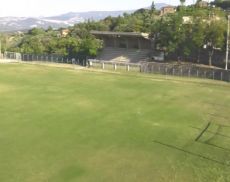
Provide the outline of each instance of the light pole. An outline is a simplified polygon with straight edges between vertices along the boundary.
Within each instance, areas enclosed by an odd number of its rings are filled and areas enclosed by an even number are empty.
[[[225,69],[228,70],[228,62],[229,48],[229,30],[230,26],[229,28],[230,24],[229,26],[230,15],[228,15],[228,20],[227,18],[228,23],[227,32],[227,36],[226,49],[226,64]]]
[[[0,37],[0,59],[2,59],[2,55],[1,48],[1,35]]]

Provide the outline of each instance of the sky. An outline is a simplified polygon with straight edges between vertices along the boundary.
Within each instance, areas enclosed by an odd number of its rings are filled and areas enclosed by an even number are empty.
[[[70,12],[98,11],[103,10],[130,10],[150,6],[153,0],[3,0],[0,4],[0,17],[9,16],[26,17],[31,16],[29,17],[49,16],[58,15]],[[178,5],[180,1],[178,0],[155,0],[154,3],[164,3],[174,5]],[[195,0],[186,0],[186,4],[190,4]]]

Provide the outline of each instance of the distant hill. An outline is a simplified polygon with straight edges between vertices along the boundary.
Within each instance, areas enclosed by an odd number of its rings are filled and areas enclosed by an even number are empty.
[[[126,12],[127,13],[131,13],[135,11],[136,10],[125,10],[121,11],[99,11],[79,12],[71,12],[64,14],[56,16],[48,17],[0,17],[0,32],[14,31],[30,29],[36,27],[48,28],[50,26],[54,28],[66,27],[71,26],[77,23],[83,22],[89,19],[94,20],[100,20],[105,18],[109,16],[117,17],[117,16],[121,15]],[[155,5],[158,10],[165,6],[167,6],[167,4],[161,3],[156,3]]]
[[[172,6],[170,4],[160,3],[156,3],[155,6],[157,10],[159,10],[164,7],[167,6]]]
[[[51,17],[47,17],[47,19],[51,20],[55,20],[64,21],[73,22],[75,23],[76,21],[81,22],[90,19],[95,20],[99,20],[103,19],[108,16],[116,17],[123,14],[124,12],[129,13],[131,13],[135,11],[133,10],[129,10],[125,11],[99,11],[81,12],[72,12],[64,14],[57,16]]]

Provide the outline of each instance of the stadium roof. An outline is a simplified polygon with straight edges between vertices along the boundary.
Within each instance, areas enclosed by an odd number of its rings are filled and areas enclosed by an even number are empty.
[[[118,32],[102,31],[91,31],[91,34],[96,35],[106,35],[119,36],[117,37],[121,36],[136,37],[141,37],[147,39],[149,39],[149,34],[145,33],[131,32]]]

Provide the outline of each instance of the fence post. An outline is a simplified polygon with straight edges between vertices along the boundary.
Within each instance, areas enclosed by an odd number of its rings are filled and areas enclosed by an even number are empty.
[[[117,66],[115,62],[114,67],[115,72],[117,70]]]
[[[181,68],[181,76],[183,76],[183,68]]]
[[[204,71],[204,77],[207,78],[206,71]]]
[[[105,65],[103,61],[102,64],[102,69],[105,69]]]
[[[199,70],[197,70],[197,79],[199,76]]]
[[[173,67],[173,77],[175,73],[175,69]]]
[[[191,70],[189,68],[188,73],[189,79],[191,76]]]
[[[127,68],[128,73],[130,71],[130,67],[128,63]]]
[[[166,76],[168,71],[168,70],[166,66],[165,70]]]
[[[213,81],[215,78],[215,72],[213,70]]]

